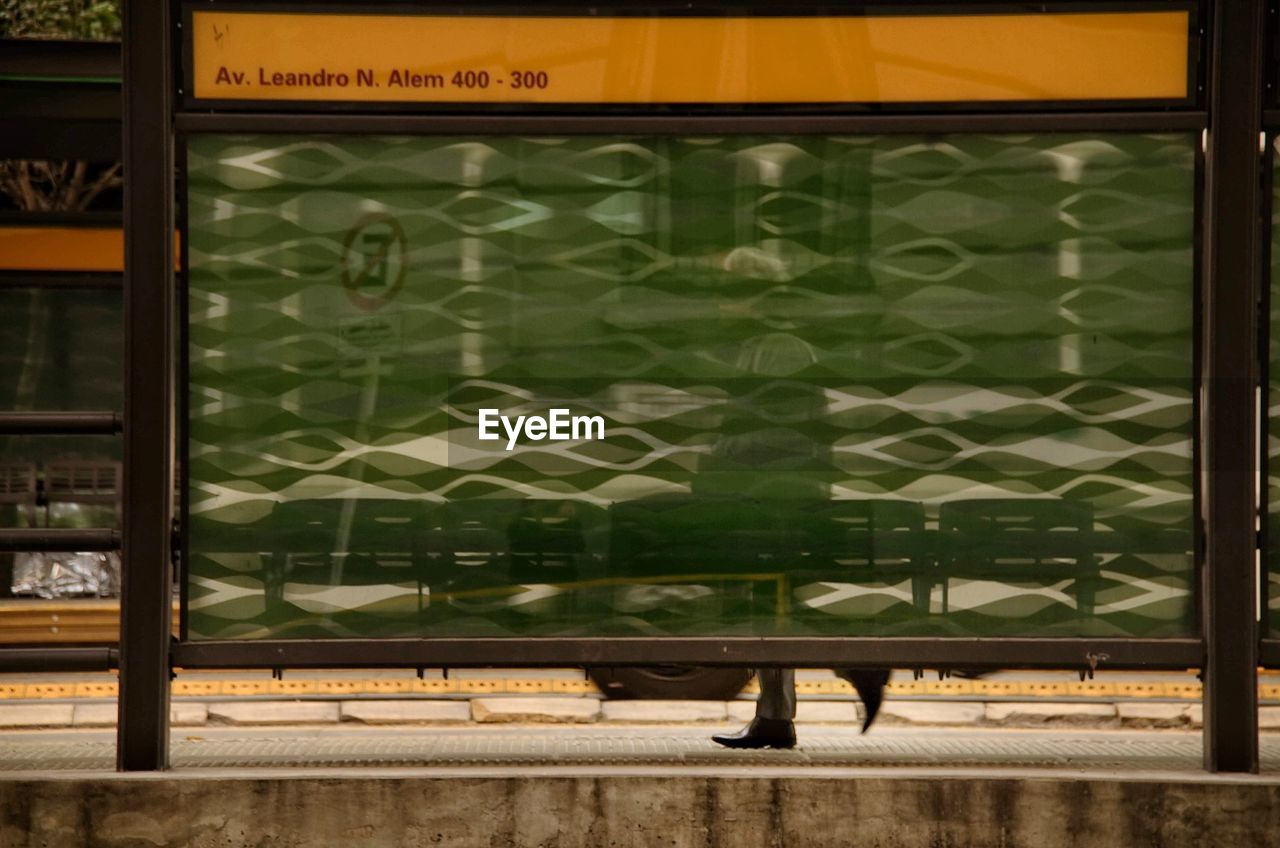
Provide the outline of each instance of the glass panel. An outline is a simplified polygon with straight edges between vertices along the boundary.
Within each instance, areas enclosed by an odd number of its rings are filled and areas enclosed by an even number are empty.
[[[209,136],[190,140],[191,637],[210,638],[388,635],[1180,635],[1192,632],[1192,346],[1194,137],[1113,134],[1103,136],[478,138]],[[600,422],[556,441],[534,427],[510,441],[504,427],[554,411]]]
[[[1263,620],[1264,632],[1269,628],[1272,638],[1280,638],[1280,293],[1280,204],[1275,201],[1280,192],[1280,180],[1276,180],[1273,173],[1272,233],[1270,287],[1269,378],[1267,468],[1268,493],[1267,559],[1265,596],[1268,606],[1267,616]],[[1280,172],[1280,163],[1273,154],[1272,167]],[[1280,151],[1280,139],[1273,141],[1273,145]]]
[[[122,409],[122,300],[120,290],[6,287],[0,295],[0,409],[24,411]],[[109,436],[0,436],[0,527],[109,527],[118,523],[115,505],[101,503],[102,497],[75,501],[76,489],[54,486],[49,479],[49,469],[74,469],[119,461],[120,438]],[[60,553],[42,554],[0,552],[0,597],[13,594],[58,597],[87,594],[108,596],[118,591],[118,555]],[[39,485],[50,495],[57,489],[54,502],[41,503],[36,499]],[[114,485],[97,490],[113,498]]]

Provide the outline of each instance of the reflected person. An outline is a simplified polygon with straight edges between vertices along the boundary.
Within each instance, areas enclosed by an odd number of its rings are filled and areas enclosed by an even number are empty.
[[[737,370],[744,375],[741,390],[732,393],[716,444],[692,481],[695,494],[752,498],[784,514],[797,514],[831,499],[830,479],[835,469],[830,445],[811,433],[826,414],[827,404],[823,389],[795,377],[817,361],[811,345],[794,335],[777,331],[746,341],[738,357]],[[796,699],[793,668],[756,669],[761,689],[754,720],[738,733],[713,735],[713,741],[730,748],[790,748],[796,745],[794,726]],[[835,674],[852,684],[865,706],[864,733],[876,717],[890,673],[888,669],[836,669]]]

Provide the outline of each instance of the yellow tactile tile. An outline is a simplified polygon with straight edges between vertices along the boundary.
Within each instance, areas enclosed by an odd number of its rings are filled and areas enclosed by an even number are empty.
[[[837,694],[836,685],[836,681],[824,680],[819,680],[815,681],[796,681],[796,690],[798,694],[805,695],[821,694],[826,695]]]
[[[176,680],[172,686],[172,694],[176,696],[209,696],[222,694],[222,680]]]
[[[1069,684],[1071,694],[1080,697],[1109,698],[1116,696],[1116,685],[1112,683],[1087,680]]]
[[[316,694],[327,695],[346,695],[363,694],[364,690],[364,681],[356,680],[321,679],[316,681]]]
[[[500,694],[506,691],[505,681],[498,679],[459,679],[457,692],[468,694]]]
[[[429,694],[450,694],[459,692],[457,680],[435,679],[413,679],[411,683],[411,691],[416,693]]]
[[[172,695],[180,697],[247,696],[322,696],[381,695],[392,697],[403,694],[436,695],[466,694],[471,695],[557,693],[566,694],[596,694],[600,692],[591,680],[568,678],[455,678],[451,679],[381,678],[296,678],[277,680],[265,678],[179,679],[172,684]],[[1129,681],[1124,682],[1080,681],[977,680],[941,679],[896,679],[887,686],[891,696],[915,696],[1033,698],[1085,697],[1090,698],[1172,698],[1198,701],[1202,693],[1202,685],[1193,680],[1183,682]],[[118,683],[112,679],[87,682],[51,683],[0,683],[0,700],[76,698],[109,698],[118,695]],[[852,687],[844,680],[800,680],[796,688],[800,695],[851,695]],[[1259,682],[1259,699],[1280,702],[1280,682]],[[759,694],[758,681],[753,679],[744,690],[746,694]]]
[[[974,691],[973,682],[966,680],[949,680],[925,681],[925,693],[929,695],[954,696],[972,695]]]
[[[317,681],[305,679],[297,680],[272,680],[268,682],[268,690],[270,694],[305,695],[315,694]]]
[[[402,679],[375,679],[363,681],[363,693],[368,694],[394,695],[401,694],[406,694],[412,691],[412,680],[408,678]]]
[[[901,681],[891,681],[887,687],[888,692],[895,695],[921,695],[925,693],[925,681],[921,680],[903,680]]]
[[[553,681],[549,679],[508,679],[504,681],[506,692],[526,694],[554,692]]]
[[[222,684],[221,694],[242,696],[253,695],[263,695],[270,694],[270,685],[273,681],[265,680],[225,680]]]
[[[1137,698],[1166,697],[1166,687],[1165,683],[1145,682],[1118,682],[1116,686],[1116,694],[1122,697]]]
[[[552,684],[552,691],[559,693],[584,694],[594,694],[599,693],[599,690],[593,682],[588,680],[557,680],[550,681]]]
[[[111,681],[105,682],[79,683],[74,685],[74,697],[81,698],[91,698],[116,697],[118,693],[118,683]]]

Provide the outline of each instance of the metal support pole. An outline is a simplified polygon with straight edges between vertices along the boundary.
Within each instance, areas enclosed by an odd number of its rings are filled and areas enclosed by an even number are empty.
[[[1254,772],[1258,771],[1256,560],[1257,329],[1261,273],[1261,75],[1265,0],[1220,0],[1214,3],[1209,84],[1210,127],[1207,135],[1203,230],[1205,263],[1203,384],[1205,403],[1202,438],[1204,471],[1203,500],[1206,545],[1202,587],[1206,649],[1204,676],[1204,757],[1208,771]]]
[[[108,647],[91,647],[87,648],[0,648],[0,673],[94,672],[114,670],[118,664],[118,650]]]
[[[120,684],[117,763],[121,771],[156,770],[168,768],[168,738],[171,606],[172,598],[171,543],[173,420],[172,362],[173,328],[172,293],[174,202],[171,118],[170,4],[164,0],[125,0],[123,45],[125,218],[124,323],[125,335],[123,522]]]
[[[121,432],[123,427],[121,416],[113,412],[10,412],[0,413],[0,435],[86,435],[90,434],[111,435]]]
[[[17,528],[13,529],[0,529],[0,551],[24,552],[29,551],[111,551],[120,549],[120,534],[111,528]]]

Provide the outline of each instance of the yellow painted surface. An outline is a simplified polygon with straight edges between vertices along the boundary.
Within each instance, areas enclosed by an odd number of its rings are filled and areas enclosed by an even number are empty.
[[[204,697],[273,696],[292,697],[380,695],[391,698],[406,695],[532,695],[548,693],[598,695],[600,691],[589,680],[535,677],[424,679],[410,678],[289,678],[278,680],[261,677],[244,678],[235,676],[236,672],[226,672],[226,678],[180,678],[173,683],[172,694],[177,697]],[[1068,698],[1123,699],[1200,699],[1202,687],[1197,682],[1139,681],[1103,682],[1047,682],[1004,678],[1000,680],[895,680],[887,686],[890,697],[938,696],[982,701],[991,697],[1052,700]],[[108,698],[117,696],[118,686],[112,679],[74,682],[0,682],[0,700],[88,698]],[[843,681],[799,680],[796,688],[801,695],[853,697],[853,688]],[[1261,701],[1280,702],[1280,686],[1261,676],[1258,690]],[[754,679],[743,692],[758,695],[758,686]]]
[[[117,642],[119,637],[119,604],[117,600],[98,599],[52,600],[34,599],[19,599],[0,602],[0,645],[81,644],[103,644]],[[176,601],[173,607],[173,633],[177,634],[179,607]]]
[[[122,272],[124,264],[123,229],[117,228],[60,227],[0,227],[0,269],[7,270],[90,272]]]
[[[0,271],[24,271],[121,273],[124,267],[124,234],[122,228],[95,227],[23,226],[0,226]],[[175,232],[174,251],[176,264],[179,248],[179,236]]]
[[[194,11],[192,27],[193,87],[196,98],[228,100],[521,103],[772,103],[1030,101],[1182,98],[1187,95],[1189,19],[1187,11],[818,17],[534,17],[279,13]]]

